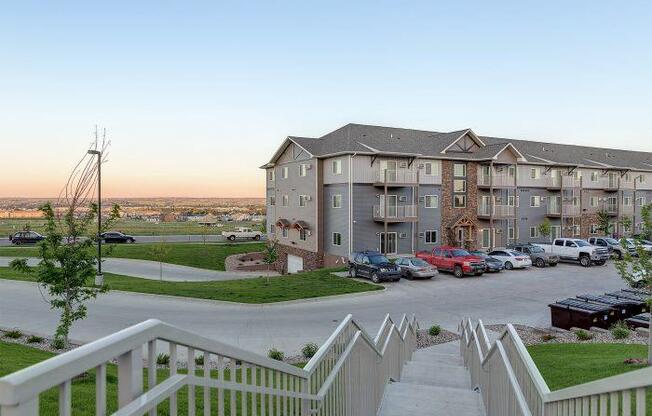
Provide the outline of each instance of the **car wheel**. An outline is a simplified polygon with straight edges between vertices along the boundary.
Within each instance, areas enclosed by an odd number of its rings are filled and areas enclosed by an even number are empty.
[[[555,267],[559,264],[557,263],[551,263],[550,265],[551,267]]]
[[[379,283],[380,281],[380,279],[378,275],[376,274],[378,273],[373,273],[371,277],[372,282],[375,283]]]
[[[622,260],[623,258],[623,253],[621,251],[617,251],[616,253],[618,260]]]
[[[357,272],[355,268],[356,267],[350,267],[348,271],[348,275],[350,278],[354,278],[357,277]]]
[[[512,270],[514,267],[512,263],[508,261],[506,262],[505,263],[505,269],[508,270]]]
[[[596,263],[596,264],[601,266],[606,264],[606,260],[601,260],[597,262]]]
[[[227,238],[229,239],[227,240],[234,241],[236,237],[234,236],[236,235],[231,235]]]
[[[587,256],[581,256],[580,259],[580,264],[584,267],[590,267],[591,265],[591,261],[589,257]]]
[[[407,274],[405,275],[406,279],[410,280],[414,280],[412,279],[414,278],[411,272],[409,271],[405,273]]]
[[[453,272],[455,277],[458,278],[462,278],[464,275],[463,271],[461,267],[461,266],[458,265],[454,267],[454,272]]]
[[[535,263],[536,266],[541,268],[545,267],[545,262],[543,258],[538,258]]]
[[[254,238],[254,240],[258,241],[259,239],[260,241],[261,237],[260,235],[256,235]]]

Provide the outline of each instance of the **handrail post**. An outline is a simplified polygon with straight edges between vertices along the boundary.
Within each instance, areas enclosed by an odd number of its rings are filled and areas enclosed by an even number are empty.
[[[142,353],[142,347],[128,351],[118,357],[118,404],[119,408],[124,407],[136,398],[142,394],[143,390]]]
[[[309,399],[302,399],[301,402],[301,416],[310,416],[311,414],[311,404]],[[301,385],[301,392],[305,394],[306,393],[311,393],[310,388],[310,378],[306,378],[302,380]]]
[[[4,416],[38,416],[39,412],[39,399],[37,395],[36,397],[28,401],[12,406],[0,406],[0,413]]]

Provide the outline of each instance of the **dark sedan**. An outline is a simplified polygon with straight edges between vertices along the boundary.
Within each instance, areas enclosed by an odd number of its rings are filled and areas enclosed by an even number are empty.
[[[108,243],[135,243],[135,237],[119,232],[106,232],[99,235],[103,242]]]
[[[477,250],[475,251],[471,251],[470,254],[477,256],[482,258],[486,264],[486,272],[498,272],[503,271],[504,267],[503,263],[499,260],[495,258],[490,256],[486,253],[482,251]]]
[[[21,231],[10,235],[9,238],[12,244],[18,245],[29,244],[35,244],[43,240],[45,237],[38,233],[33,231]]]

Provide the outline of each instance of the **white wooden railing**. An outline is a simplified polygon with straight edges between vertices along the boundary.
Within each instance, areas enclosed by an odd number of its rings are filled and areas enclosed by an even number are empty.
[[[108,415],[107,403],[118,403],[114,415],[157,415],[157,408],[169,415],[188,414],[245,416],[312,415],[376,415],[388,380],[399,380],[403,364],[410,359],[415,349],[418,325],[415,318],[404,317],[397,326],[388,315],[373,339],[349,314],[303,369],[264,357],[184,330],[157,320],[146,321],[0,379],[0,416],[31,416],[39,414],[39,395],[52,388],[58,388],[58,414],[68,416],[80,410],[73,408],[71,397],[76,398],[74,378],[95,371],[95,415]],[[157,345],[161,341],[166,342],[169,349],[169,374],[164,380],[156,369]],[[107,368],[117,365],[117,397],[107,397]],[[178,352],[187,352],[187,371],[179,371]],[[187,389],[187,408],[179,405],[179,391]],[[194,359],[197,355],[203,357],[203,365],[196,366]],[[202,389],[203,400],[196,400],[196,389]],[[145,369],[142,352],[145,348],[148,365]],[[82,401],[92,403],[93,398],[82,397]],[[143,387],[144,377],[147,381],[147,391]]]
[[[481,320],[475,324],[469,319],[462,322],[460,346],[465,365],[469,368],[473,387],[480,389],[487,416],[619,416],[646,416],[646,392],[652,385],[652,367],[642,369],[603,379],[551,392],[512,324],[508,325],[495,342],[490,344]]]

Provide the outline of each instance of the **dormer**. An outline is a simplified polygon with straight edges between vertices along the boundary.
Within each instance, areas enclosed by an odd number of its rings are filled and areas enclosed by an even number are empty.
[[[453,153],[472,153],[481,148],[485,147],[485,143],[470,129],[465,130],[461,131],[459,136],[449,144],[446,148],[441,151],[442,154]]]

